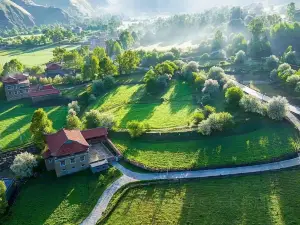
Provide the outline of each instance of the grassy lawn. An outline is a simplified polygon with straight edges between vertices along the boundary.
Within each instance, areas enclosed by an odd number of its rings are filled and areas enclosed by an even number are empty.
[[[117,83],[122,84],[129,84],[133,82],[142,82],[144,77],[145,73],[141,72],[142,73],[138,73],[129,75],[124,75],[116,76],[116,79]]]
[[[0,128],[0,140],[1,151],[5,151],[5,149],[20,145],[29,141],[31,135],[29,131],[30,123],[32,116],[34,112],[38,107],[32,107],[29,100],[22,100],[20,101],[9,102],[5,101],[0,101],[0,119],[1,123]],[[67,107],[61,106],[57,106],[53,107],[47,107],[43,109],[48,113],[49,118],[53,121],[53,125],[56,130],[60,129],[64,126],[67,113]]]
[[[12,206],[10,215],[5,222],[6,225],[17,225],[21,224],[26,225],[36,225],[45,224],[49,225],[64,224],[78,224],[87,217],[97,202],[102,193],[110,183],[120,176],[120,172],[118,170],[109,177],[108,172],[104,173],[104,180],[100,178],[99,174],[93,174],[88,170],[73,175],[57,178],[54,172],[48,172],[43,174],[38,178],[29,180],[22,188],[13,206]]]
[[[276,122],[266,119],[249,115],[249,117],[245,117],[244,121],[239,121],[233,130],[214,135],[207,137],[196,133],[190,136],[178,136],[172,137],[168,136],[154,137],[147,136],[133,140],[128,137],[122,137],[118,135],[111,135],[111,139],[122,152],[126,158],[142,163],[149,167],[161,169],[176,168],[176,169],[208,167],[214,167],[238,165],[270,160],[295,151],[291,144],[291,140],[297,137],[297,131],[286,121],[280,122]]]
[[[65,97],[72,99],[76,99],[86,92],[87,88],[91,85],[79,85],[77,86],[57,86],[58,89],[62,90],[62,95]]]
[[[109,112],[114,114],[117,123],[117,127],[121,128],[125,128],[128,121],[136,120],[146,122],[150,125],[151,128],[161,128],[181,126],[187,125],[191,117],[197,106],[193,104],[192,95],[192,90],[186,83],[176,82],[174,81],[170,86],[163,94],[155,96],[150,96],[146,94],[145,87],[144,85],[124,85],[119,87],[100,98],[94,104],[89,107],[89,109],[97,109],[103,112]]]
[[[32,49],[18,49],[4,50],[0,50],[0,64],[4,65],[7,62],[15,58],[19,60],[24,64],[28,66],[42,65],[48,63],[53,57],[53,56],[52,52],[57,45],[49,45],[51,46],[40,47]],[[78,47],[78,45],[62,45],[59,47],[66,48],[67,50],[71,50]]]
[[[299,209],[300,211],[300,200],[298,197],[300,182],[300,173],[299,169],[288,171],[283,171],[258,175],[254,175],[216,179],[204,179],[200,181],[193,181],[181,184],[164,184],[132,189],[126,194],[112,214],[105,223],[107,225],[116,225],[129,224],[134,225],[141,224],[145,225],[149,224],[178,224],[182,225],[186,224],[217,225],[234,225],[247,224],[256,225],[260,224],[269,225],[273,225],[300,224]]]

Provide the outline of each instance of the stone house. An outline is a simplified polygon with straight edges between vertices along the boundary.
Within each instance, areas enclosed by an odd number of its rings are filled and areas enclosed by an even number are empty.
[[[83,131],[77,130],[69,130],[63,129],[54,134],[46,135],[46,145],[43,157],[45,161],[46,167],[48,171],[55,170],[57,176],[59,177],[70,174],[90,168],[93,168],[93,171],[100,171],[108,168],[108,161],[103,160],[108,160],[115,157],[110,155],[106,156],[99,148],[95,148],[96,145],[92,143],[99,143],[102,147],[102,143],[106,141],[108,133],[106,128],[94,128],[96,129],[84,130]],[[96,158],[95,155],[100,154]]]
[[[6,97],[8,101],[16,100],[20,99],[27,98],[29,97],[30,87],[30,83],[28,79],[28,75],[27,74],[19,73],[21,74],[17,74],[6,77],[3,79],[2,80],[4,86]]]

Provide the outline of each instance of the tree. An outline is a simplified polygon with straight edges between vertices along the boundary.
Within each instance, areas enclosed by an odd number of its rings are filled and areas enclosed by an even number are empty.
[[[115,125],[113,124],[115,124],[113,115],[109,114],[102,114],[98,111],[96,110],[92,110],[88,112],[87,112],[85,116],[85,124],[86,128],[91,129],[91,128],[104,127],[110,129]]]
[[[261,36],[263,33],[265,28],[264,25],[263,19],[259,17],[257,17],[253,19],[248,26],[249,30],[252,34],[253,36],[257,38]]]
[[[96,96],[100,96],[105,90],[104,84],[103,80],[95,80],[94,82],[93,80],[92,87],[92,93]]]
[[[192,75],[192,73],[200,71],[199,70],[199,65],[198,63],[194,61],[191,61],[183,67],[183,71],[185,79],[188,80],[189,80],[189,79]]]
[[[288,4],[287,9],[287,15],[290,21],[294,21],[295,20],[296,6],[294,2],[290,2],[292,3]]]
[[[203,93],[208,94],[213,94],[219,91],[220,86],[217,80],[215,80],[209,79],[205,81],[204,88],[202,90]]]
[[[6,187],[4,181],[0,181],[0,216],[4,214],[5,213],[8,206],[8,204],[6,198]]]
[[[244,51],[240,50],[240,51],[236,53],[235,60],[233,61],[237,64],[244,64],[244,63],[246,60],[246,53]]]
[[[298,82],[299,84],[300,80],[300,75],[296,74],[293,75],[288,77],[286,81],[288,85],[292,87],[293,88],[295,88]]]
[[[170,61],[166,61],[157,65],[156,66],[154,70],[157,74],[162,75],[166,74],[171,75],[173,76],[176,69],[177,70],[178,68],[175,63],[174,63]]]
[[[134,43],[134,39],[132,35],[129,31],[125,30],[127,31],[124,31],[121,33],[119,38],[122,45],[125,50],[126,50],[132,47],[133,43]]]
[[[277,68],[279,64],[279,58],[278,58],[274,55],[269,56],[271,57],[267,57],[266,62],[266,64],[269,70],[272,70]]]
[[[68,104],[68,108],[69,110],[72,109],[77,113],[75,114],[79,114],[80,112],[80,107],[78,103],[78,101],[72,101],[72,102]]]
[[[286,98],[285,97],[277,96],[279,97],[274,97],[268,102],[267,107],[267,113],[270,118],[274,120],[282,120],[286,115],[288,111],[288,102]]]
[[[248,95],[244,95],[240,101],[240,105],[245,111],[246,112],[250,112],[257,113],[263,115],[265,115],[266,110],[266,106],[258,99],[255,97]]]
[[[91,68],[92,80],[94,80],[97,76],[99,72],[99,61],[98,57],[93,55],[91,58]]]
[[[93,80],[94,77],[92,71],[91,64],[89,63],[85,63],[82,68],[82,73],[84,81],[85,80]]]
[[[127,127],[129,133],[132,138],[135,138],[139,137],[146,132],[147,128],[144,123],[137,121],[129,121],[126,126],[126,129]]]
[[[82,129],[82,123],[80,119],[76,116],[76,114],[71,115],[70,113],[67,117],[66,126],[67,129],[71,130],[78,129]]]
[[[117,61],[119,68],[119,73],[120,75],[124,73],[127,74],[131,73],[132,71],[138,67],[140,62],[140,58],[138,56],[137,52],[133,51],[125,51],[125,52],[117,56]]]
[[[105,76],[103,79],[104,88],[107,90],[109,90],[113,88],[115,86],[116,82],[115,78],[112,76]]]
[[[2,75],[7,75],[12,73],[23,72],[24,68],[24,66],[20,61],[16,59],[13,59],[8,62],[4,64]]]
[[[70,69],[78,69],[82,68],[83,62],[83,57],[75,50],[71,50],[73,51],[67,52],[63,55],[64,67]]]
[[[64,54],[68,51],[64,48],[56,47],[53,51],[53,61],[58,62],[62,62],[63,60]]]
[[[295,50],[294,52],[292,46],[289,46],[285,52],[283,56],[283,58],[284,62],[285,62],[292,65],[296,65],[297,63],[297,59],[296,54]]]
[[[208,73],[208,78],[211,79],[215,80],[220,81],[225,77],[225,73],[223,69],[221,67],[217,67],[215,66],[211,68]]]
[[[193,118],[193,123],[197,125],[206,118],[205,117],[205,116],[203,112],[202,111],[198,111],[194,113]]]
[[[100,47],[96,47],[93,51],[93,55],[97,57],[99,61],[106,57],[107,57],[105,49]]]
[[[30,129],[34,143],[36,144],[38,148],[43,149],[44,147],[44,135],[47,134],[51,133],[53,131],[52,122],[48,117],[47,113],[42,109],[40,108],[34,112],[31,122]]]
[[[225,95],[225,96],[227,103],[234,105],[238,105],[240,101],[244,94],[242,90],[240,89],[242,88],[236,87],[232,87],[228,89],[227,88]]]
[[[13,163],[10,168],[15,174],[16,176],[21,178],[25,178],[33,176],[33,170],[38,164],[36,159],[35,156],[30,153],[26,152],[25,152],[17,155],[14,160]]]
[[[212,51],[217,51],[223,48],[225,40],[223,34],[219,29],[215,34],[215,35],[212,45]]]
[[[118,71],[117,67],[113,62],[107,55],[106,57],[102,58],[99,63],[100,67],[99,69],[99,73],[101,77],[109,75],[116,75]]]

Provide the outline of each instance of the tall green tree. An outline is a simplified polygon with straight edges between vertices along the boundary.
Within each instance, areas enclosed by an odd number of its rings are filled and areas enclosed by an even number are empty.
[[[91,66],[92,65],[88,62],[84,64],[82,68],[82,72],[83,80],[93,80],[93,75]]]
[[[72,50],[72,51],[67,52],[63,55],[64,67],[70,69],[80,69],[82,67],[83,63],[83,58],[76,50]]]
[[[290,2],[292,3],[288,4],[287,9],[287,15],[290,21],[294,21],[295,20],[296,6],[294,2]]]
[[[101,77],[109,75],[116,75],[118,71],[117,67],[113,62],[107,55],[106,57],[105,57],[101,59],[99,64],[100,66],[99,70],[99,74]]]
[[[71,130],[78,129],[82,129],[82,123],[80,119],[75,115],[70,115],[70,113],[67,117],[66,126],[67,129]]]
[[[44,110],[40,108],[41,109],[36,110],[34,113],[31,121],[30,130],[34,142],[38,148],[43,149],[45,145],[45,134],[49,134],[49,133],[53,132],[53,124],[51,120],[49,119],[47,114]]]
[[[97,75],[98,77],[99,69],[99,61],[98,57],[93,55],[91,58],[90,65],[91,63],[91,72],[93,77],[92,78],[93,80],[96,79]]]
[[[13,73],[19,72],[23,72],[24,68],[24,66],[20,61],[16,59],[13,59],[8,62],[4,64],[2,75],[7,75]]]
[[[106,57],[106,53],[104,48],[98,47],[96,47],[93,51],[93,55],[95,56],[100,60],[105,57]]]
[[[64,54],[68,51],[64,48],[56,47],[53,51],[53,61],[58,62],[62,62],[63,60]]]
[[[117,60],[116,60],[118,64],[119,68],[119,74],[128,74],[130,73],[139,66],[140,60],[140,59],[137,52],[128,50],[130,51],[126,51],[120,55],[117,56]]]
[[[123,48],[126,50],[127,50],[132,47],[133,43],[134,43],[134,39],[131,33],[127,30],[125,31],[124,31],[121,33],[119,38]]]

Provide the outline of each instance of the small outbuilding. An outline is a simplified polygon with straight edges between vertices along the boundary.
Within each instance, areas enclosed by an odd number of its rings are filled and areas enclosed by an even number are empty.
[[[104,160],[95,162],[90,164],[91,171],[94,173],[98,173],[106,170],[109,168],[109,164],[107,160],[106,159]]]

